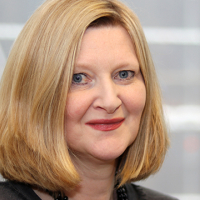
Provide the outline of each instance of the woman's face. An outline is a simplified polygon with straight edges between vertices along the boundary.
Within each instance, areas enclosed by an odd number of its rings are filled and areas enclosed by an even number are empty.
[[[65,130],[67,145],[76,154],[81,157],[97,160],[106,161],[114,160],[122,154],[130,144],[132,144],[136,137],[138,132],[141,116],[145,105],[146,95],[146,91],[143,79],[140,70],[139,65],[131,39],[126,30],[120,26],[104,26],[106,27],[88,28],[84,34],[80,50],[75,65],[73,80],[66,104],[65,115]]]

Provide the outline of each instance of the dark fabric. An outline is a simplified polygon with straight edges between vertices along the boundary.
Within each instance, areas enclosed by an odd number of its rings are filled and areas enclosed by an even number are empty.
[[[31,188],[30,186],[20,183],[16,182],[8,181],[4,182],[0,182],[0,200],[41,200],[35,193]],[[126,184],[126,188],[128,195],[129,200],[177,200],[177,199],[157,192],[134,184]]]
[[[31,188],[30,186],[20,183],[16,182],[8,181],[4,182],[0,182],[0,200],[41,200]]]
[[[138,195],[139,196],[135,199],[138,200],[177,200],[179,199],[166,195],[161,193],[147,188],[133,184],[131,184],[133,188],[133,190],[135,190]],[[132,200],[131,198],[130,200]]]
[[[129,200],[140,200],[141,198],[140,199],[139,194],[135,187],[135,185],[131,184],[126,184],[125,186],[127,191],[128,197]]]

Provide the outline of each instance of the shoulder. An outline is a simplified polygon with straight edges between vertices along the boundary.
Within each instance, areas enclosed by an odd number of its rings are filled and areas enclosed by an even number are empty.
[[[136,197],[135,199],[142,200],[178,200],[178,199],[161,193],[147,188],[133,184],[133,183],[129,184],[126,184],[126,187],[128,191],[128,196],[130,193],[134,193],[135,196],[133,197],[137,196]]]
[[[4,182],[0,182],[0,200],[6,200],[10,199],[21,200],[41,200],[28,185],[21,183],[10,181],[6,181]]]

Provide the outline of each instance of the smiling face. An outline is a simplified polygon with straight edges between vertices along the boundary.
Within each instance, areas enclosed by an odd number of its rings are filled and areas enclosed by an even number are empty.
[[[120,26],[104,26],[102,27],[92,27],[87,29],[83,37],[80,50],[75,65],[72,85],[68,95],[65,112],[65,135],[68,147],[78,156],[95,160],[108,161],[117,159],[135,139],[138,132],[141,116],[145,105],[146,97],[146,91],[142,75],[140,71],[139,65],[131,39],[126,30]]]

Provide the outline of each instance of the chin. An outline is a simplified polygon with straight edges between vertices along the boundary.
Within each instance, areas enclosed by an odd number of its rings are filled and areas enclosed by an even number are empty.
[[[93,158],[94,157],[99,160],[104,161],[113,161],[117,159],[124,153],[127,148],[128,147],[122,147],[124,148],[120,147],[122,148],[118,148],[116,149],[115,147],[115,150],[111,149],[105,149],[101,151],[99,151],[93,154]]]

